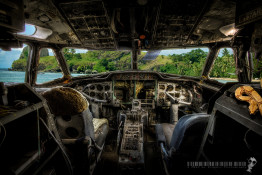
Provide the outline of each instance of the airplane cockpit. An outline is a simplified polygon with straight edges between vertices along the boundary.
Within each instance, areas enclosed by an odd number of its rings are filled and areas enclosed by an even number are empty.
[[[147,175],[152,174],[165,175],[198,173],[205,174],[261,174],[262,170],[262,54],[262,3],[258,0],[247,1],[241,0],[203,0],[199,1],[189,0],[79,0],[75,1],[69,0],[1,0],[0,5],[0,160],[0,174],[15,175],[35,174],[44,175],[65,175],[136,174]],[[23,33],[28,24],[36,30],[30,35]]]

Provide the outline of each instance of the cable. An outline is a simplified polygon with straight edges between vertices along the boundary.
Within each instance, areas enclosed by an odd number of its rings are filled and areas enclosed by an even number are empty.
[[[2,126],[4,131],[4,135],[3,139],[0,144],[0,148],[1,147],[6,137],[6,130],[3,124],[0,122],[1,126]]]
[[[39,117],[40,119],[39,115],[39,111],[37,108],[37,130],[38,134],[37,132],[38,142],[38,155],[40,159],[41,149],[40,136],[40,130]]]
[[[68,166],[70,174],[72,175],[73,174],[73,170],[70,159],[69,158],[67,155],[67,154],[64,150],[63,146],[58,142],[56,138],[53,134],[51,130],[49,129],[44,120],[40,117],[39,120],[40,118],[40,120],[43,124],[47,130],[49,134],[53,137],[54,141],[56,142],[63,154]]]

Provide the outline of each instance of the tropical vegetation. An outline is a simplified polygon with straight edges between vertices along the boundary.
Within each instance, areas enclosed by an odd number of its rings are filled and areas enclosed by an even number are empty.
[[[85,53],[76,53],[75,49],[66,48],[62,50],[69,67],[70,71],[74,73],[82,73],[86,74],[97,73],[120,70],[127,70],[131,68],[131,53],[128,51],[88,51]],[[200,76],[201,72],[206,60],[208,53],[200,49],[194,49],[189,52],[180,54],[174,54],[166,56],[164,55],[159,55],[156,59],[147,61],[148,60],[142,60],[146,53],[142,52],[138,59],[139,70],[148,70],[181,75],[194,76]],[[224,48],[216,60],[212,70],[209,77],[224,78],[236,78],[235,69],[235,65],[232,53],[230,53],[228,49]],[[41,54],[41,57],[39,62],[38,71],[45,72],[59,72],[60,70],[59,66],[54,56],[50,56],[45,54]],[[13,62],[12,66],[12,70],[26,70],[26,62],[28,55],[28,49],[24,49],[19,59]],[[260,70],[259,73],[255,73],[254,76],[260,76]],[[254,66],[256,66],[262,64],[260,62]]]

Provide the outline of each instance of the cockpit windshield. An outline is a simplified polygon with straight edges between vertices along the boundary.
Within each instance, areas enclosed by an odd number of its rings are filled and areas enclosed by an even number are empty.
[[[92,50],[80,49],[68,48],[64,48],[63,51],[64,56],[67,63],[72,76],[77,76],[87,74],[94,74],[112,71],[123,70],[129,70],[131,67],[131,52],[129,51],[112,51]]]
[[[155,71],[159,72],[198,77],[201,75],[201,72],[209,51],[208,48],[191,48],[189,49],[182,49],[164,50],[157,52],[153,52],[154,56],[150,56],[151,52],[142,51],[138,56],[138,69],[141,70]],[[84,74],[94,74],[113,71],[122,70],[131,70],[131,51],[109,51],[91,50],[68,48],[63,49],[64,56],[69,67],[70,71],[73,76],[78,76]]]
[[[146,58],[148,53],[142,52],[142,56],[139,59],[138,66],[140,70],[147,70],[160,72],[174,74],[181,75],[198,77],[201,76],[201,73],[208,54],[209,50],[208,48],[189,48],[185,49],[178,49],[166,50],[162,50],[159,54],[155,59],[144,59]]]

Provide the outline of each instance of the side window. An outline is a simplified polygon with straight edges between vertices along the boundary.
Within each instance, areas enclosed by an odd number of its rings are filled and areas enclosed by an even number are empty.
[[[3,82],[13,82],[20,83],[25,81],[25,72],[27,64],[28,56],[30,47],[26,45],[24,45],[23,48],[15,48],[10,51],[5,51],[1,49],[0,50],[0,81]]]
[[[262,77],[262,55],[260,56],[261,57],[256,59],[255,57],[255,53],[252,53],[253,65],[253,77],[252,81],[255,82],[259,82]]]
[[[212,79],[214,79],[222,83],[230,82],[234,82],[237,81],[237,77],[236,72],[235,63],[233,55],[233,50],[230,48],[221,48],[219,52],[218,56],[215,61],[209,76]]]
[[[38,68],[37,79],[36,83],[39,84],[53,80],[59,78],[61,78],[63,75],[60,68],[56,58],[52,49],[48,48],[42,48],[40,51],[40,58]]]

